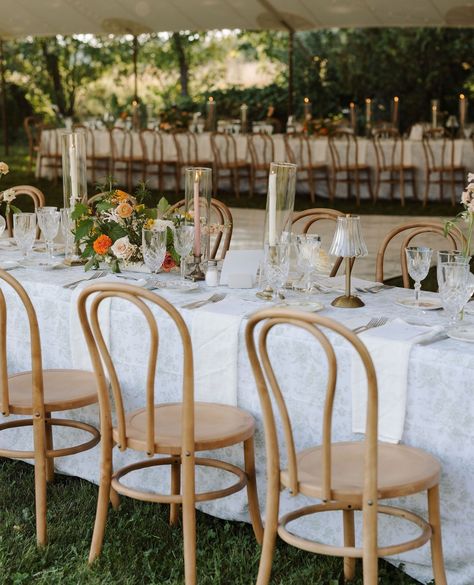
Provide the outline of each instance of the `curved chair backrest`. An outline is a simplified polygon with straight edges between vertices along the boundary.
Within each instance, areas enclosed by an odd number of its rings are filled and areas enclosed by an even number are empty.
[[[450,168],[454,169],[456,156],[456,144],[453,138],[442,128],[435,128],[424,131],[422,142],[426,168],[431,171],[439,167]]]
[[[313,159],[312,152],[312,142],[306,135],[302,134],[290,134],[292,135],[284,134],[285,149],[289,161],[297,165],[301,168],[310,167]]]
[[[155,453],[155,405],[158,401],[155,392],[156,369],[159,351],[159,329],[155,314],[165,314],[174,322],[183,347],[182,428],[182,445],[183,453],[194,453],[194,394],[193,357],[190,334],[184,321],[177,309],[167,301],[154,293],[132,285],[109,283],[98,283],[83,290],[78,299],[78,312],[96,377],[99,400],[102,433],[110,433],[112,417],[114,412],[119,439],[119,447],[123,452],[128,446],[125,408],[120,382],[110,353],[101,330],[98,313],[100,305],[105,299],[120,299],[137,308],[145,322],[149,333],[150,345],[146,382],[144,392],[144,406],[146,410],[146,452],[151,458]],[[112,405],[110,400],[108,379],[111,387]],[[90,297],[90,310],[86,305]]]
[[[376,161],[378,170],[381,171],[389,167],[399,167],[403,165],[404,159],[404,142],[398,131],[392,128],[381,128],[373,131],[373,144],[376,156]]]
[[[133,137],[133,133],[130,131],[121,127],[113,127],[110,131],[110,140],[112,159],[119,160],[130,160],[144,155],[141,151],[141,144],[139,140],[135,142]]]
[[[340,336],[349,343],[361,359],[367,376],[368,391],[365,446],[365,462],[364,501],[377,499],[377,422],[378,400],[376,376],[372,360],[365,346],[353,332],[334,320],[316,315],[304,314],[284,309],[266,309],[252,314],[247,325],[245,335],[248,353],[260,400],[263,416],[267,456],[267,473],[270,478],[280,471],[280,453],[277,429],[277,416],[282,427],[287,457],[287,467],[292,495],[298,494],[298,474],[295,441],[289,413],[268,350],[268,340],[273,329],[283,325],[290,325],[307,332],[309,342],[318,342],[326,358],[320,370],[327,372],[327,380],[322,420],[322,487],[320,497],[324,502],[334,500],[331,483],[331,451],[333,408],[338,370],[336,355],[331,342],[325,330]]]
[[[224,259],[227,252],[230,246],[233,230],[233,218],[230,209],[222,202],[213,198],[211,200],[211,228],[213,225],[217,226],[214,232],[211,230],[211,249],[209,259]],[[185,200],[183,199],[174,204],[170,209],[168,213],[185,208]],[[220,252],[218,257],[219,248]]]
[[[295,227],[302,233],[306,234],[317,221],[328,220],[334,223],[337,223],[337,218],[346,215],[343,213],[334,209],[324,208],[312,208],[297,213],[293,215],[292,222],[293,230]],[[338,257],[335,262],[330,272],[330,276],[334,276],[336,275],[343,260],[343,257]]]
[[[447,244],[456,250],[462,248],[464,237],[458,228],[455,227],[447,236],[444,236],[444,226],[441,222],[433,221],[416,221],[398,226],[389,231],[380,245],[377,253],[376,264],[376,271],[375,280],[378,282],[383,282],[384,276],[384,261],[386,250],[396,236],[402,233],[403,237],[400,246],[400,261],[404,288],[409,288],[409,278],[405,248],[411,245],[412,240],[417,236],[421,234],[435,234],[444,238],[444,249]]]
[[[85,201],[88,206],[92,205],[104,197],[107,193],[105,192],[101,192],[92,196]],[[134,206],[137,202],[135,197],[131,195],[129,195],[129,202]]]
[[[198,152],[196,135],[192,132],[187,131],[185,132],[175,132],[172,134],[175,144],[178,157],[178,161],[180,165],[184,165],[188,164],[192,166],[196,164],[198,160]]]
[[[24,119],[23,124],[28,141],[30,150],[31,151],[38,147],[40,143],[42,125],[42,121],[40,117],[36,116],[29,116]]]
[[[27,196],[33,201],[34,208],[35,212],[37,209],[45,206],[45,197],[41,190],[35,187],[27,185],[20,185],[11,188],[14,189],[16,197]],[[7,225],[7,229],[9,237],[13,237],[13,229],[12,212],[6,216]],[[16,200],[15,202],[15,206],[18,206]],[[39,235],[39,227],[38,229],[38,237]]]
[[[41,344],[37,316],[29,296],[21,284],[8,272],[0,270],[0,280],[9,285],[25,310],[28,322],[31,357],[32,389],[32,403],[34,416],[40,416],[44,419],[44,397]],[[8,416],[10,412],[10,404],[7,357],[7,305],[4,292],[0,288],[0,399],[1,403],[0,410],[3,416]],[[19,327],[18,322],[14,326]]]
[[[211,133],[211,145],[214,159],[217,163],[217,167],[225,167],[229,165],[237,163],[237,146],[234,138],[231,134],[225,133]]]
[[[275,160],[275,151],[273,138],[269,134],[263,133],[258,133],[256,134],[251,134],[247,135],[248,145],[248,149],[250,153],[253,167],[260,167],[268,165]]]
[[[141,146],[144,158],[147,163],[152,163],[157,164],[162,163],[164,158],[163,153],[163,139],[161,133],[152,129],[142,129],[140,132],[140,138]]]
[[[349,167],[359,165],[359,145],[356,135],[350,131],[338,130],[329,136],[328,142],[332,163],[334,170],[339,171],[347,169]]]

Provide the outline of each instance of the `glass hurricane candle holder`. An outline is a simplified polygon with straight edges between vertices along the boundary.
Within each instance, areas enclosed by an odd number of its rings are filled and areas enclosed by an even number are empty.
[[[264,244],[270,246],[274,246],[281,242],[284,234],[291,231],[291,221],[294,208],[296,181],[296,172],[297,168],[296,164],[286,163],[272,162],[270,166],[266,210],[264,237]]]

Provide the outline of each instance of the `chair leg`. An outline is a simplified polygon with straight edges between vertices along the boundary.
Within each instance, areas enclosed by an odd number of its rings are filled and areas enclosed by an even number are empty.
[[[120,505],[120,497],[117,491],[111,487],[110,490],[110,494],[109,496],[110,502],[114,510],[116,511],[119,509]]]
[[[99,490],[97,504],[96,515],[93,534],[89,556],[89,565],[100,555],[102,548],[108,512],[109,499],[112,495],[111,490],[112,468],[112,450],[113,446],[111,434],[111,429],[107,433],[103,433],[101,439],[101,464]]]
[[[423,200],[423,207],[426,207],[428,200],[429,191],[431,175],[428,171],[425,176],[425,190]]]
[[[45,426],[45,430],[46,450],[53,450],[53,438],[52,425],[47,422],[51,417],[51,413],[46,413],[45,416],[46,421]],[[48,483],[54,481],[54,458],[48,457],[46,461],[46,479]]]
[[[311,168],[308,168],[307,172],[308,174],[308,183],[310,194],[311,201],[314,205],[315,201],[315,188],[313,172]]]
[[[359,206],[360,204],[360,178],[359,173],[356,169],[355,174],[355,187],[356,201],[356,205]]]
[[[352,510],[343,510],[343,519],[344,541],[344,547],[355,547],[355,534],[354,515],[354,511]],[[352,581],[355,577],[356,559],[351,557],[344,557],[344,577],[345,581]]]
[[[439,486],[437,485],[428,490],[428,504],[429,522],[432,528],[431,547],[433,571],[436,585],[447,585],[447,581],[445,571],[442,546],[441,527],[439,492]]]
[[[413,196],[415,200],[418,200],[417,186],[416,179],[416,173],[415,169],[412,169],[411,172],[411,176],[412,186]]]
[[[266,508],[266,514],[262,549],[257,580],[256,585],[268,585],[270,581],[274,551],[275,547],[278,526],[279,506],[279,475],[273,473],[269,478],[267,489]]]
[[[183,484],[182,482],[183,521],[184,553],[185,577],[185,585],[196,585],[197,581],[196,572],[196,522],[195,499],[195,463],[193,454],[189,454],[182,459]]]
[[[367,182],[370,199],[373,204],[375,202],[375,198],[372,185],[371,178],[371,172],[369,167],[366,171]]]
[[[367,503],[363,509],[363,585],[378,585],[378,536],[377,525],[377,502],[370,506]]]
[[[374,196],[374,200],[375,204],[378,201],[380,192],[381,180],[381,173],[377,168],[375,178]]]
[[[177,459],[171,464],[171,494],[174,495],[180,494],[181,484],[181,463],[179,458],[175,458]],[[175,503],[170,504],[169,524],[173,526],[177,525],[179,520],[179,511],[180,505]]]
[[[244,453],[245,469],[247,477],[247,493],[249,509],[253,529],[256,539],[259,544],[262,544],[263,540],[263,527],[260,512],[256,479],[254,444],[254,438],[252,437],[244,441]]]
[[[46,434],[45,419],[41,417],[33,420],[34,445],[35,459],[35,501],[36,525],[37,545],[41,547],[47,545],[47,535],[46,512],[47,504],[46,500],[47,482]]]
[[[405,205],[405,176],[403,168],[400,171],[399,183],[400,187],[400,194],[401,206],[404,207]]]

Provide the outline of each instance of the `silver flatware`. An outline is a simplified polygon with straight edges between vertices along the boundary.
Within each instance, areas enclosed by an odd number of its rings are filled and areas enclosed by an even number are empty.
[[[207,304],[215,303],[220,301],[224,299],[226,295],[225,293],[217,293],[206,299],[182,305],[182,308],[191,309],[196,309],[206,305]]]
[[[389,319],[386,317],[380,317],[376,318],[373,318],[365,325],[360,326],[353,329],[352,330],[353,332],[358,334],[373,328],[379,327],[386,324],[387,323]]]
[[[62,286],[64,287],[62,288],[71,289],[72,289],[82,282],[88,281],[103,277],[106,273],[106,271],[100,270],[93,273],[92,276],[82,278],[75,281]]]

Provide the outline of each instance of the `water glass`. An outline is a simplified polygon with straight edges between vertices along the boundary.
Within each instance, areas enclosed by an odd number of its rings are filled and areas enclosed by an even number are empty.
[[[27,257],[29,252],[32,248],[35,241],[37,224],[36,223],[36,213],[15,213],[13,216],[14,239],[23,256],[24,261]]]
[[[321,239],[319,235],[315,234],[298,234],[296,238],[297,262],[299,267],[303,270],[304,289],[308,294],[311,290],[311,275],[318,265],[320,257]]]
[[[282,243],[272,246],[266,245],[264,259],[266,280],[268,284],[273,290],[273,298],[278,299],[280,289],[282,288],[288,279],[290,259],[290,245],[287,243]]]
[[[194,226],[190,225],[182,225],[175,228],[174,239],[174,247],[176,251],[180,256],[180,263],[181,279],[185,280],[186,260],[187,256],[189,255],[193,247],[194,241]]]
[[[458,250],[442,250],[437,252],[437,277],[438,283],[440,280],[440,272],[442,264],[447,262],[452,263],[463,263],[470,264],[471,256],[464,256],[462,252]]]
[[[419,305],[421,282],[428,275],[432,254],[432,249],[427,247],[415,246],[413,247],[408,247],[405,249],[407,261],[408,273],[415,282],[414,288],[415,290],[415,304]]]
[[[441,266],[438,275],[438,282],[440,298],[444,309],[448,316],[448,325],[454,325],[458,318],[459,314],[469,297],[467,293],[472,293],[472,282],[469,265],[465,263],[453,262],[444,262]]]
[[[53,254],[54,240],[58,233],[61,215],[59,211],[55,208],[40,208],[37,210],[38,224],[45,240],[49,264],[53,262]]]
[[[61,220],[61,231],[64,239],[65,247],[65,257],[68,258],[73,255],[74,245],[74,236],[73,232],[74,226],[74,222],[71,217],[72,209],[70,208],[60,208]]]
[[[160,269],[163,263],[166,254],[167,246],[167,230],[142,229],[142,251],[145,264],[150,270],[153,273],[157,273]]]

